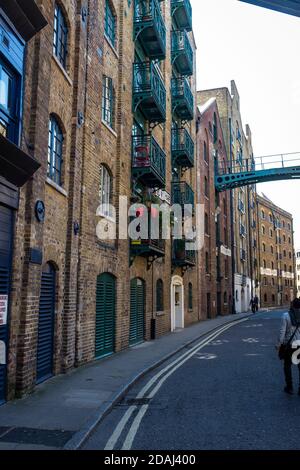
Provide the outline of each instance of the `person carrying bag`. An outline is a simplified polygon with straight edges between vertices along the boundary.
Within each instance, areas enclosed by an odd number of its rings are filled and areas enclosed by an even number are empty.
[[[294,341],[300,341],[300,299],[296,298],[292,303],[290,311],[283,314],[280,330],[279,336],[278,351],[279,359],[284,361],[284,371],[286,386],[284,389],[285,393],[289,394],[293,394],[292,364],[292,356],[294,352],[292,346]],[[298,365],[299,375],[299,390],[298,394],[300,395],[300,364]]]

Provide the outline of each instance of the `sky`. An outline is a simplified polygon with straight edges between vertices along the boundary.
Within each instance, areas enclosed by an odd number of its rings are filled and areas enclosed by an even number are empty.
[[[197,72],[198,89],[222,87],[230,87],[230,81],[234,79],[239,90],[243,125],[249,124],[252,132],[254,157],[300,152],[300,122],[299,118],[300,100],[300,18],[287,15],[234,0],[191,0],[193,11],[193,25],[197,48]],[[257,189],[268,197],[275,203],[292,214],[294,218],[295,248],[300,247],[300,180],[265,183],[258,185]]]

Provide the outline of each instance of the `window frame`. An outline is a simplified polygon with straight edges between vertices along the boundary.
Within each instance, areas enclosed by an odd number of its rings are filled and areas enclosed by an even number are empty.
[[[102,86],[102,105],[101,107],[102,121],[112,129],[114,130],[115,126],[115,92],[112,78],[105,75],[103,75]]]
[[[57,3],[55,3],[54,17],[53,32],[53,53],[63,68],[66,69],[67,65],[68,49],[69,27],[67,21],[66,16],[61,6]]]
[[[105,218],[112,219],[112,214],[111,210],[112,198],[113,195],[112,190],[112,175],[109,169],[105,164],[100,164],[100,173],[99,196],[99,215]]]
[[[106,0],[105,5],[104,26],[104,30],[105,36],[111,45],[115,48],[116,48],[116,35],[117,19],[112,7],[112,6],[109,0]]]
[[[63,183],[62,179],[63,157],[64,135],[63,131],[60,124],[55,116],[51,115],[49,119],[48,134],[48,156],[47,177],[56,184],[61,187]],[[57,142],[59,145],[60,152],[57,151]],[[55,135],[55,131],[57,132],[57,136]],[[57,159],[56,157],[60,157]]]

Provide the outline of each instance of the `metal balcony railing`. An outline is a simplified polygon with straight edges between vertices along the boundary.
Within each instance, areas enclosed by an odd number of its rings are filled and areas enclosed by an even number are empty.
[[[194,192],[188,183],[184,182],[172,182],[172,204],[178,204],[183,206],[186,205],[192,205],[194,211],[195,201],[195,197]]]
[[[193,250],[187,250],[186,245],[186,241],[187,240],[184,239],[180,240],[173,240],[172,245],[172,261],[173,265],[181,267],[190,266],[195,266],[196,262],[196,252]]]
[[[185,31],[172,31],[171,41],[172,47],[172,62],[175,66],[179,74],[189,76],[193,75],[194,55],[193,51],[188,35]]]
[[[157,142],[152,135],[137,135],[132,137],[132,170],[133,176],[141,180],[142,182],[150,187],[161,188],[165,188],[166,176],[166,155],[164,151]]]
[[[166,118],[166,88],[154,62],[138,62],[133,64],[133,111],[136,112],[138,108],[150,122],[165,122]]]
[[[191,168],[194,166],[195,144],[188,131],[184,128],[177,129],[172,129],[172,161],[173,165],[179,165],[186,168]]]
[[[165,23],[163,18],[158,0],[135,0],[134,23],[134,34],[135,40],[139,40],[147,56],[151,59],[165,60],[166,55],[166,30]]]
[[[183,120],[193,120],[194,116],[194,97],[189,83],[186,78],[173,78],[171,87],[172,93],[172,103],[173,113]]]
[[[174,18],[178,28],[180,29],[184,29],[188,31],[192,31],[192,7],[190,1],[191,0],[171,0],[171,9],[173,18]]]

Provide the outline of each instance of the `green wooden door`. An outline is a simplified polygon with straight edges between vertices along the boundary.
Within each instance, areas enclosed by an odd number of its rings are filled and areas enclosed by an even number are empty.
[[[139,279],[133,279],[131,282],[131,286],[130,299],[131,303],[130,310],[130,330],[129,341],[130,345],[134,345],[143,342],[144,338],[144,325],[145,303],[145,291],[144,282]]]
[[[113,353],[115,346],[115,325],[116,283],[115,278],[109,274],[105,273],[97,277],[96,304],[96,316],[95,339],[95,353],[96,359]]]

